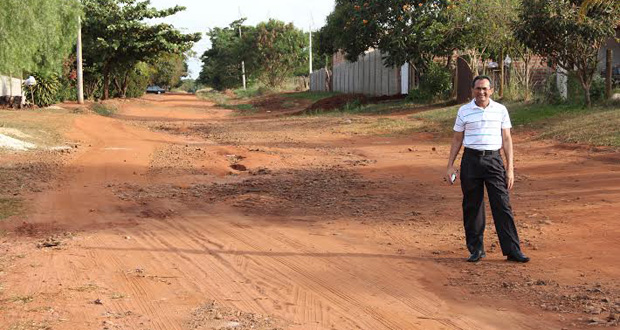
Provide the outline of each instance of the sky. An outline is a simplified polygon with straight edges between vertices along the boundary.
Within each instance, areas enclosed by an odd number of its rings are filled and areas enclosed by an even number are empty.
[[[159,20],[173,25],[184,33],[202,32],[204,37],[192,48],[199,56],[210,47],[210,42],[204,33],[215,27],[226,27],[233,21],[243,17],[248,18],[245,24],[254,25],[272,18],[288,23],[292,22],[297,27],[305,31],[309,30],[312,25],[312,30],[317,30],[325,24],[325,19],[333,11],[335,0],[221,0],[217,1],[209,0],[151,0],[151,5],[159,9],[169,8],[178,5],[187,7],[187,9],[172,16]],[[190,74],[192,78],[196,78],[201,70],[201,62],[197,59],[192,59],[189,63]]]

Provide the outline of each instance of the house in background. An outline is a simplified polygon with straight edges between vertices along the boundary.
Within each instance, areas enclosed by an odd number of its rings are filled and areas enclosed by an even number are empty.
[[[616,29],[616,36],[609,38],[599,51],[598,57],[599,61],[598,72],[604,76],[606,64],[606,54],[608,49],[612,49],[612,78],[616,85],[620,83],[620,43],[617,41],[620,40],[620,25]]]

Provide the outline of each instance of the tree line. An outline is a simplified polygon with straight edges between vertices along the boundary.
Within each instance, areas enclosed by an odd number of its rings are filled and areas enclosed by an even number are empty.
[[[46,105],[66,99],[76,99],[76,43],[79,17],[82,17],[82,31],[85,97],[93,99],[138,96],[143,94],[148,84],[158,84],[169,88],[180,83],[180,78],[187,75],[186,60],[194,43],[200,40],[201,33],[184,34],[169,24],[149,24],[147,20],[170,16],[185,9],[182,5],[160,10],[151,6],[149,1],[129,0],[3,0],[0,4],[0,39],[4,45],[0,49],[0,74],[23,78],[33,74],[40,82],[35,89],[37,105]]]
[[[309,46],[309,35],[296,27],[292,24],[273,19],[258,24],[254,26],[244,24],[247,19],[243,18],[232,22],[228,27],[214,28],[207,32],[212,47],[201,55],[203,66],[198,78],[199,83],[221,90],[242,87],[242,62],[244,63],[248,81],[252,84],[258,83],[271,88],[281,86],[289,76],[308,76]],[[313,59],[314,67],[323,66],[325,62],[325,57],[318,57]]]
[[[528,65],[535,54],[547,59],[550,65],[575,73],[580,81],[586,103],[591,106],[590,89],[598,64],[598,51],[607,39],[614,36],[620,17],[620,2],[613,0],[450,0],[418,0],[414,1],[398,0],[373,1],[365,0],[336,0],[335,10],[327,17],[327,23],[319,32],[320,54],[332,54],[342,50],[350,61],[354,61],[368,49],[381,49],[385,54],[386,65],[400,65],[410,62],[421,74],[423,83],[425,73],[433,70],[438,59],[446,59],[446,68],[450,68],[454,53],[466,59],[473,73],[478,75],[479,65],[489,58],[501,63],[507,53]],[[528,96],[529,90],[529,76],[522,80]]]

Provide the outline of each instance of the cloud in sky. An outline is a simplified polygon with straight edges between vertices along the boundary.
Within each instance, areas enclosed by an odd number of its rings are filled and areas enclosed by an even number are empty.
[[[253,25],[272,18],[287,22],[291,22],[297,27],[306,31],[312,26],[314,31],[323,26],[326,18],[333,9],[335,4],[334,0],[246,0],[225,0],[221,1],[203,0],[151,0],[151,4],[158,9],[168,8],[178,5],[188,7],[185,11],[158,21],[168,22],[185,33],[202,32],[207,32],[210,28],[227,26],[233,21],[242,17],[247,17],[246,24]],[[199,56],[211,46],[207,37],[203,35],[203,39],[192,48]],[[192,59],[189,64],[191,75],[194,79],[201,70],[201,61]]]

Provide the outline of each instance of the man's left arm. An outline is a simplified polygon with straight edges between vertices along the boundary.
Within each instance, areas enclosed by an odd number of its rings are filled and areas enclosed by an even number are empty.
[[[502,129],[503,148],[506,159],[505,170],[506,168],[506,175],[507,187],[510,191],[512,189],[514,182],[514,165],[513,150],[513,146],[510,128]]]

